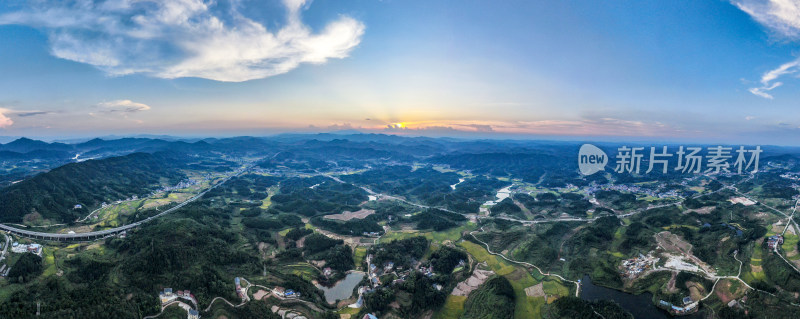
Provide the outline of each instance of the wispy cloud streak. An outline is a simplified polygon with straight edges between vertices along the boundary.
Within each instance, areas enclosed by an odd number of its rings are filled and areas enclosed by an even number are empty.
[[[748,14],[755,20],[770,30],[776,36],[791,41],[795,41],[800,40],[800,0],[732,0],[732,3],[740,9]],[[760,81],[761,86],[749,88],[749,92],[760,97],[768,99],[774,99],[774,96],[769,92],[785,84],[779,79],[787,75],[797,75],[800,70],[800,58],[785,63],[778,67],[763,74]]]
[[[102,102],[97,105],[102,109],[103,112],[112,113],[133,113],[142,111],[146,111],[152,109],[148,104],[134,102],[130,100],[113,100],[115,101]]]
[[[749,91],[754,94],[769,99],[773,99],[773,96],[768,92],[783,85],[783,82],[776,80],[786,75],[796,75],[800,70],[800,59],[799,59],[786,63],[775,69],[766,72],[762,77],[760,83],[763,84],[759,87],[750,88]]]

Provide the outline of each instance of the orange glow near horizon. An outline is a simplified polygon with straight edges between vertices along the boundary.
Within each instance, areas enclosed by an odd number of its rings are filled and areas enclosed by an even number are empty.
[[[488,120],[451,120],[387,121],[382,124],[378,121],[372,120],[362,122],[356,121],[343,124],[334,124],[329,127],[342,128],[346,127],[358,130],[377,131],[395,134],[418,133],[426,132],[431,133],[494,133],[532,135],[594,136],[657,136],[661,135],[680,136],[691,133],[657,123],[630,121],[608,118],[596,120],[554,120],[514,121]]]

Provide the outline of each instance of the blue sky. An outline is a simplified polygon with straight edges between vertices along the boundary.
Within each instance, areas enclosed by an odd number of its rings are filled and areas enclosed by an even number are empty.
[[[189,0],[137,1],[126,0],[92,1],[10,0],[0,4],[0,135],[66,137],[114,134],[256,135],[290,131],[325,131],[345,129],[415,135],[492,137],[624,139],[779,144],[800,144],[800,78],[800,0],[672,1],[324,1]]]

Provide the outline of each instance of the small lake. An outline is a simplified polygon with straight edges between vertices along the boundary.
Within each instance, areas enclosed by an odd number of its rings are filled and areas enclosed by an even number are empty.
[[[581,281],[580,298],[588,301],[599,300],[610,300],[615,302],[633,315],[635,319],[665,318],[672,318],[668,313],[658,308],[652,301],[652,294],[648,293],[644,293],[637,295],[632,294],[609,288],[593,285],[589,276],[584,276]],[[678,318],[692,318],[696,316],[686,316]]]
[[[498,191],[496,195],[496,200],[491,200],[487,201],[482,205],[489,206],[493,206],[510,196],[511,190],[510,192],[511,185],[506,187],[499,190]]]
[[[336,302],[336,300],[344,300],[351,297],[354,289],[363,278],[364,278],[365,274],[361,272],[352,272],[347,274],[345,278],[336,283],[333,287],[328,288],[318,284],[315,286],[323,291],[326,301],[331,304]]]
[[[497,202],[499,202],[509,197],[511,192],[510,189],[512,186],[510,185],[506,187],[501,189],[500,189],[496,195],[497,199]]]

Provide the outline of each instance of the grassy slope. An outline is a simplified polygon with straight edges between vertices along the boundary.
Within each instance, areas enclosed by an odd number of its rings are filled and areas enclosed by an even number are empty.
[[[499,275],[506,277],[511,283],[515,293],[517,301],[514,318],[539,318],[541,308],[545,303],[544,297],[528,297],[523,289],[540,283],[525,268],[502,259],[494,255],[489,254],[484,248],[472,242],[462,241],[457,244],[466,249],[468,253],[474,257],[477,262],[486,262],[490,269]],[[463,307],[467,297],[451,296],[448,297],[444,306],[433,318],[459,318],[463,313]],[[559,281],[545,281],[545,291],[549,294],[556,294],[564,296],[569,294],[569,289],[558,282]]]

